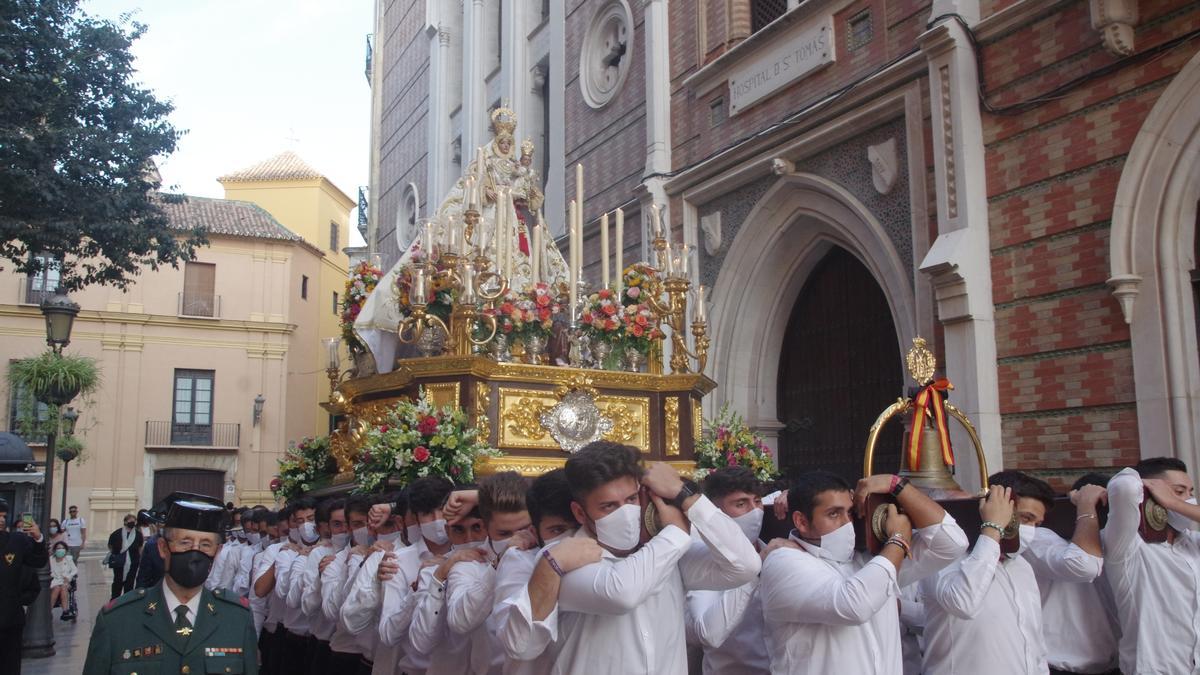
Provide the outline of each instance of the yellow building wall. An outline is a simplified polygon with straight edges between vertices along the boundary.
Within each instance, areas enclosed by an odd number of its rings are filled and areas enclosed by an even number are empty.
[[[282,224],[324,253],[319,272],[310,283],[310,302],[315,302],[317,326],[314,342],[317,348],[311,369],[319,372],[320,385],[315,387],[311,400],[316,409],[309,418],[311,422],[307,435],[322,435],[328,432],[328,414],[318,405],[328,399],[328,381],[325,374],[326,357],[320,343],[323,338],[340,336],[340,311],[334,311],[333,293],[341,300],[348,274],[349,260],[342,250],[349,244],[349,214],[355,203],[327,179],[317,179],[275,180],[247,182],[222,181],[226,198],[252,202],[264,208]],[[336,247],[331,247],[330,223],[338,224],[338,239]],[[343,359],[347,355],[343,346]]]
[[[81,413],[78,425],[86,450],[83,464],[72,463],[66,502],[79,505],[89,524],[89,538],[100,545],[124,514],[151,506],[155,471],[173,468],[200,468],[224,472],[228,500],[250,504],[271,502],[268,487],[287,444],[313,432],[313,401],[325,376],[312,366],[320,354],[313,280],[308,303],[298,299],[301,273],[317,280],[325,263],[319,252],[299,243],[210,235],[210,246],[198,250],[198,261],[216,264],[215,294],[220,297],[219,317],[210,318],[180,317],[178,299],[184,280],[184,267],[145,271],[126,292],[106,287],[89,287],[70,296],[81,306],[67,353],[97,358],[103,379],[98,393],[73,403]],[[237,448],[147,448],[147,422],[169,422],[172,414],[174,370],[179,368],[214,370],[213,423],[240,425]],[[37,306],[24,303],[25,276],[0,270],[0,340],[4,345],[0,369],[7,370],[9,360],[37,355],[45,350],[44,320]],[[8,429],[10,391],[0,372],[0,403],[4,404],[3,428]],[[261,393],[266,398],[260,423],[253,423],[254,398]],[[56,481],[51,512],[58,515],[62,484]]]

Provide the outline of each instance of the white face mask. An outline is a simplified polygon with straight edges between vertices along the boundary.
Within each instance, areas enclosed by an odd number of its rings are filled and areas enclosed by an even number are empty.
[[[595,521],[594,525],[598,542],[616,551],[630,551],[637,547],[640,540],[641,516],[641,507],[637,504],[625,504],[607,515]]]
[[[731,519],[737,524],[752,543],[758,543],[764,518],[764,511],[760,508],[754,508],[738,517]]]
[[[443,519],[438,519],[430,522],[420,523],[419,528],[421,536],[431,543],[437,546],[443,546],[450,541],[446,529],[446,521]]]
[[[350,532],[344,532],[331,535],[331,542],[332,546],[335,551],[344,549],[350,538]]]
[[[852,557],[854,552],[855,538],[853,523],[849,522],[821,538],[819,547],[837,562],[848,562]]]
[[[1195,529],[1197,523],[1184,515],[1169,510],[1167,513],[1168,524],[1178,532],[1185,532]],[[1196,497],[1185,499],[1186,504],[1197,505]]]
[[[451,544],[451,551],[455,551],[469,549],[477,549],[487,551],[489,542],[486,539],[484,540],[468,542],[461,544]]]
[[[401,532],[398,530],[388,534],[382,534],[378,535],[377,540],[382,542],[391,543],[399,540]]]
[[[300,529],[300,537],[302,542],[307,545],[311,545],[319,541],[320,535],[315,522],[304,522]]]
[[[260,542],[261,538],[261,534],[257,532],[247,533],[247,538],[248,542],[252,545],[256,545]]]
[[[514,538],[510,537],[505,539],[497,541],[493,541],[489,540],[491,549],[495,554],[497,558],[501,558],[510,545],[513,539]]]
[[[50,534],[54,535],[58,533],[59,529],[57,526],[50,526],[49,528]],[[149,528],[143,528],[145,530]]]
[[[1036,527],[1032,525],[1020,524],[1018,530],[1019,545],[1017,553],[1019,554],[1028,551],[1036,535]]]
[[[422,536],[420,527],[418,524],[415,524],[407,526],[406,531],[407,538],[410,545],[414,545],[419,542]]]
[[[358,546],[370,546],[372,542],[367,526],[354,529],[352,533],[354,544]]]

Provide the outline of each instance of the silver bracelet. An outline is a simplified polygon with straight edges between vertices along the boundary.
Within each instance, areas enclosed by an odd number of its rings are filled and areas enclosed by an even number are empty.
[[[1097,515],[1093,513],[1089,513],[1085,514],[1077,515],[1076,522],[1077,522],[1083,519],[1089,518],[1093,518],[1093,519],[1097,518]]]

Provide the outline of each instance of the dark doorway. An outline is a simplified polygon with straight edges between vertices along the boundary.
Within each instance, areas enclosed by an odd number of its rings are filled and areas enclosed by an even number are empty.
[[[165,497],[173,492],[180,491],[213,497],[224,502],[224,472],[212,470],[192,469],[168,469],[155,472],[154,477],[153,503],[157,504]]]
[[[816,266],[800,292],[790,316],[780,361],[778,387],[778,416],[784,427],[780,434],[780,466],[786,477],[815,467],[832,471],[855,483],[862,475],[864,451],[869,429],[879,413],[903,393],[903,366],[888,300],[868,269],[853,254],[834,246]],[[889,424],[878,441],[874,472],[898,471],[902,428],[899,423]]]

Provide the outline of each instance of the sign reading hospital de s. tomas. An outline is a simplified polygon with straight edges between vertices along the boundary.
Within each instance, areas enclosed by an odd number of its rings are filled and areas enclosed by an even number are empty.
[[[807,22],[777,37],[765,47],[747,57],[745,61],[732,67],[729,75],[730,113],[735,115],[779,90],[835,60],[835,51],[833,41],[832,15],[826,15],[813,21]]]

